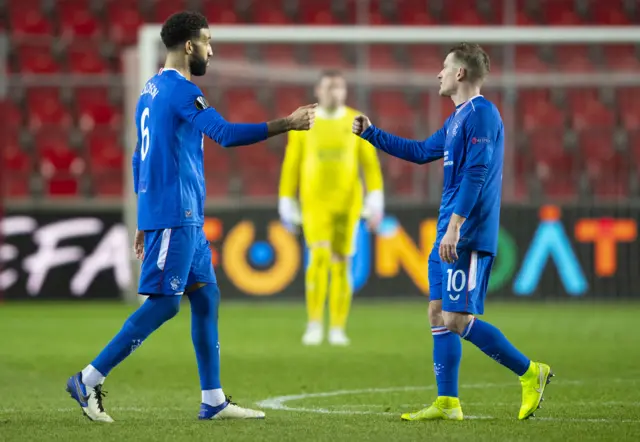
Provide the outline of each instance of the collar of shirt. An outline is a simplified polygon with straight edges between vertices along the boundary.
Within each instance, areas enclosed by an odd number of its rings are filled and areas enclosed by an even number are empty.
[[[332,113],[327,112],[325,109],[318,107],[316,111],[317,118],[318,117],[324,119],[338,119],[343,118],[346,114],[346,107],[342,106]]]
[[[483,97],[483,95],[477,95],[470,98],[466,101],[456,106],[456,114],[460,112],[466,105],[470,103],[475,99],[479,97]]]
[[[165,72],[173,71],[174,72],[178,75],[183,78],[185,78],[179,71],[173,68],[161,68],[159,72],[159,74],[161,74]]]

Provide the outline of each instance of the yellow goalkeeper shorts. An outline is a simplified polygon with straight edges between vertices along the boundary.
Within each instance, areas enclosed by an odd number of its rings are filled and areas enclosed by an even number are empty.
[[[306,243],[311,246],[320,242],[326,242],[330,243],[332,252],[344,256],[352,256],[355,251],[355,244],[358,226],[360,219],[360,208],[358,207],[346,212],[334,212],[320,209],[303,211],[302,216],[302,225]]]

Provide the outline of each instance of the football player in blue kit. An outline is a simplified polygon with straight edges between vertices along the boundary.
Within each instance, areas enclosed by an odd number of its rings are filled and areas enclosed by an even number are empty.
[[[480,89],[490,69],[489,58],[479,45],[463,43],[450,50],[439,75],[440,95],[452,98],[455,109],[439,130],[425,141],[408,140],[388,133],[372,125],[366,115],[354,118],[353,131],[384,152],[414,163],[421,164],[443,159],[444,177],[443,190],[437,226],[437,238],[429,259],[428,273],[430,288],[429,316],[434,343],[433,355],[438,397],[431,406],[419,411],[402,415],[402,420],[463,420],[458,392],[458,375],[462,351],[461,338],[471,342],[486,354],[519,376],[522,388],[522,401],[518,419],[527,419],[538,409],[547,383],[553,375],[548,365],[532,361],[511,344],[499,329],[476,317],[484,313],[484,304],[491,270],[497,250],[502,184],[504,145],[504,128],[500,113],[495,105],[480,94]]]
[[[199,88],[191,80],[192,76],[204,76],[212,53],[211,36],[206,19],[197,12],[180,12],[167,19],[162,28],[161,37],[168,51],[164,68],[146,83],[138,101],[136,119],[138,144],[132,161],[135,192],[138,197],[138,229],[133,243],[137,258],[143,259],[138,292],[149,297],[128,319],[120,331],[93,361],[81,371],[69,378],[66,388],[73,399],[79,403],[85,415],[92,421],[114,422],[104,409],[102,386],[107,375],[139,346],[153,332],[178,313],[182,295],[188,296],[191,308],[191,332],[200,378],[202,398],[199,419],[250,418],[264,418],[264,412],[241,407],[231,401],[223,392],[220,380],[220,356],[218,338],[218,308],[220,296],[212,263],[209,245],[203,231],[205,194],[203,137],[208,136],[225,148],[252,144],[291,130],[308,130],[314,125],[315,105],[302,106],[287,117],[264,123],[251,124],[227,122],[214,108],[210,107]],[[248,147],[245,154],[252,155]]]

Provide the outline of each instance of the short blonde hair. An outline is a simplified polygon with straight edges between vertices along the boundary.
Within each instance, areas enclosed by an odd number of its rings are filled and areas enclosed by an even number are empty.
[[[449,54],[453,53],[455,58],[462,63],[467,72],[468,80],[472,82],[475,82],[484,80],[490,71],[490,58],[480,45],[462,42],[450,49]]]

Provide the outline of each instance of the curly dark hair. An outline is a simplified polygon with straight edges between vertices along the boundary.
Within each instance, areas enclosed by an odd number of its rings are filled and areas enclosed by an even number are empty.
[[[201,29],[208,28],[208,24],[206,19],[200,12],[184,11],[171,15],[165,22],[162,27],[160,35],[165,47],[169,50],[175,49],[180,45],[191,39],[198,37]]]

